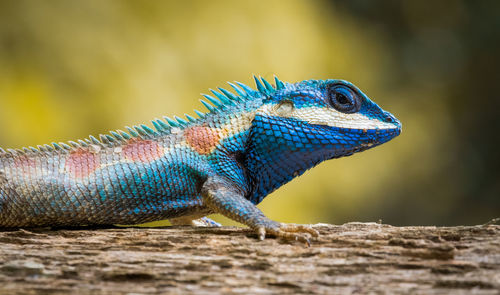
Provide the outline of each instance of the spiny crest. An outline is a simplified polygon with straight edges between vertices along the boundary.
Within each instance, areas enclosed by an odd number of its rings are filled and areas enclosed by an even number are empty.
[[[220,110],[246,100],[255,98],[263,95],[267,96],[278,90],[285,88],[285,84],[276,77],[274,77],[275,87],[262,77],[258,78],[253,75],[256,85],[257,91],[240,82],[228,83],[236,93],[236,95],[224,88],[218,87],[219,92],[210,88],[210,92],[214,95],[202,94],[209,102],[202,99],[199,100],[207,109],[209,113],[204,113],[195,109],[194,111],[198,118],[185,114],[187,121],[176,116],[172,119],[166,116],[161,119],[156,118],[151,121],[154,129],[144,124],[137,126],[130,127],[126,126],[128,133],[122,130],[110,131],[109,134],[100,134],[98,139],[91,135],[86,139],[82,140],[63,142],[39,145],[36,148],[31,146],[20,149],[9,149],[5,150],[0,147],[0,155],[8,155],[13,156],[27,154],[39,154],[67,152],[81,148],[89,147],[95,150],[100,150],[100,148],[118,146],[127,142],[128,140],[136,138],[141,139],[153,139],[163,135],[167,135],[178,132],[179,130],[205,119],[208,114],[216,113]]]
[[[211,89],[210,90],[213,95],[202,94],[208,101],[201,99],[201,103],[208,109],[209,113],[213,113],[225,108],[227,106],[231,106],[243,101],[264,95],[266,96],[271,94],[277,90],[282,90],[286,85],[275,76],[274,78],[275,82],[275,86],[274,86],[262,77],[258,78],[254,76],[255,84],[256,82],[257,91],[242,83],[235,81],[236,85],[230,82],[227,83],[236,91],[237,95],[234,94],[224,88],[218,87],[218,91]]]

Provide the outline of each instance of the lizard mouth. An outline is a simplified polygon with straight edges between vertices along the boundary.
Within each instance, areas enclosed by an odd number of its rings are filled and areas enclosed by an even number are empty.
[[[387,142],[400,135],[401,131],[401,125],[396,125],[395,128],[387,129],[378,129],[373,133],[367,135],[369,136],[368,141],[362,144],[364,147],[369,148]]]
[[[350,130],[350,131],[358,135],[359,141],[356,145],[342,151],[338,151],[330,157],[330,159],[342,157],[354,154],[355,153],[361,152],[374,147],[382,144],[391,140],[397,136],[401,133],[401,126],[396,124],[395,128],[387,129],[365,130],[361,130],[361,136],[358,131]],[[349,132],[344,129],[343,132]],[[335,130],[338,131],[338,129]]]

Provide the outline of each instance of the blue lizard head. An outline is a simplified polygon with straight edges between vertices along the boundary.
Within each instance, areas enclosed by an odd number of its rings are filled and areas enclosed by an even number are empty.
[[[393,115],[383,110],[352,83],[342,80],[308,80],[293,84],[285,84],[267,95],[253,120],[249,138],[249,146],[246,156],[246,166],[252,178],[252,186],[254,190],[248,198],[258,204],[266,195],[295,177],[325,160],[350,155],[384,143],[399,135],[401,131],[401,124]]]

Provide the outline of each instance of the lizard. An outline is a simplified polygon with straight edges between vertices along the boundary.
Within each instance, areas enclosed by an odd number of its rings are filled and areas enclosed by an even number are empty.
[[[348,156],[384,143],[401,134],[401,123],[391,114],[383,110],[358,88],[348,81],[335,79],[307,80],[295,83],[283,82],[274,76],[274,85],[264,79],[255,77],[256,89],[239,82],[229,83],[234,92],[219,87],[200,101],[207,109],[206,113],[195,110],[197,117],[185,114],[186,120],[179,117],[152,120],[152,128],[144,124],[110,132],[81,140],[47,144],[19,149],[0,149],[0,228],[14,228],[135,224],[168,219],[174,225],[220,225],[204,216],[218,213],[247,226],[256,232],[261,241],[268,235],[310,243],[309,238],[318,236],[318,232],[310,226],[282,223],[269,219],[256,206],[271,192],[325,160]]]

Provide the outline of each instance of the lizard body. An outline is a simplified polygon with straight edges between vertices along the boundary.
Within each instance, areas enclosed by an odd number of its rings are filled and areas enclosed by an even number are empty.
[[[212,223],[207,219],[198,219],[208,214],[219,213],[247,225],[258,232],[260,239],[264,238],[266,233],[308,242],[308,235],[317,235],[316,231],[304,226],[283,224],[268,219],[256,206],[271,192],[324,160],[350,155],[388,141],[400,133],[401,125],[397,119],[380,108],[351,83],[341,80],[307,80],[296,83],[285,83],[275,78],[275,85],[256,78],[257,91],[241,83],[231,84],[236,94],[221,88],[211,96],[204,95],[212,104],[202,101],[209,113],[197,112],[199,119],[186,115],[187,121],[178,117],[152,120],[153,129],[145,125],[127,127],[128,132],[118,130],[97,139],[91,136],[84,140],[5,151],[0,148],[0,227],[78,226],[85,225],[135,224],[169,218],[173,224]]]

